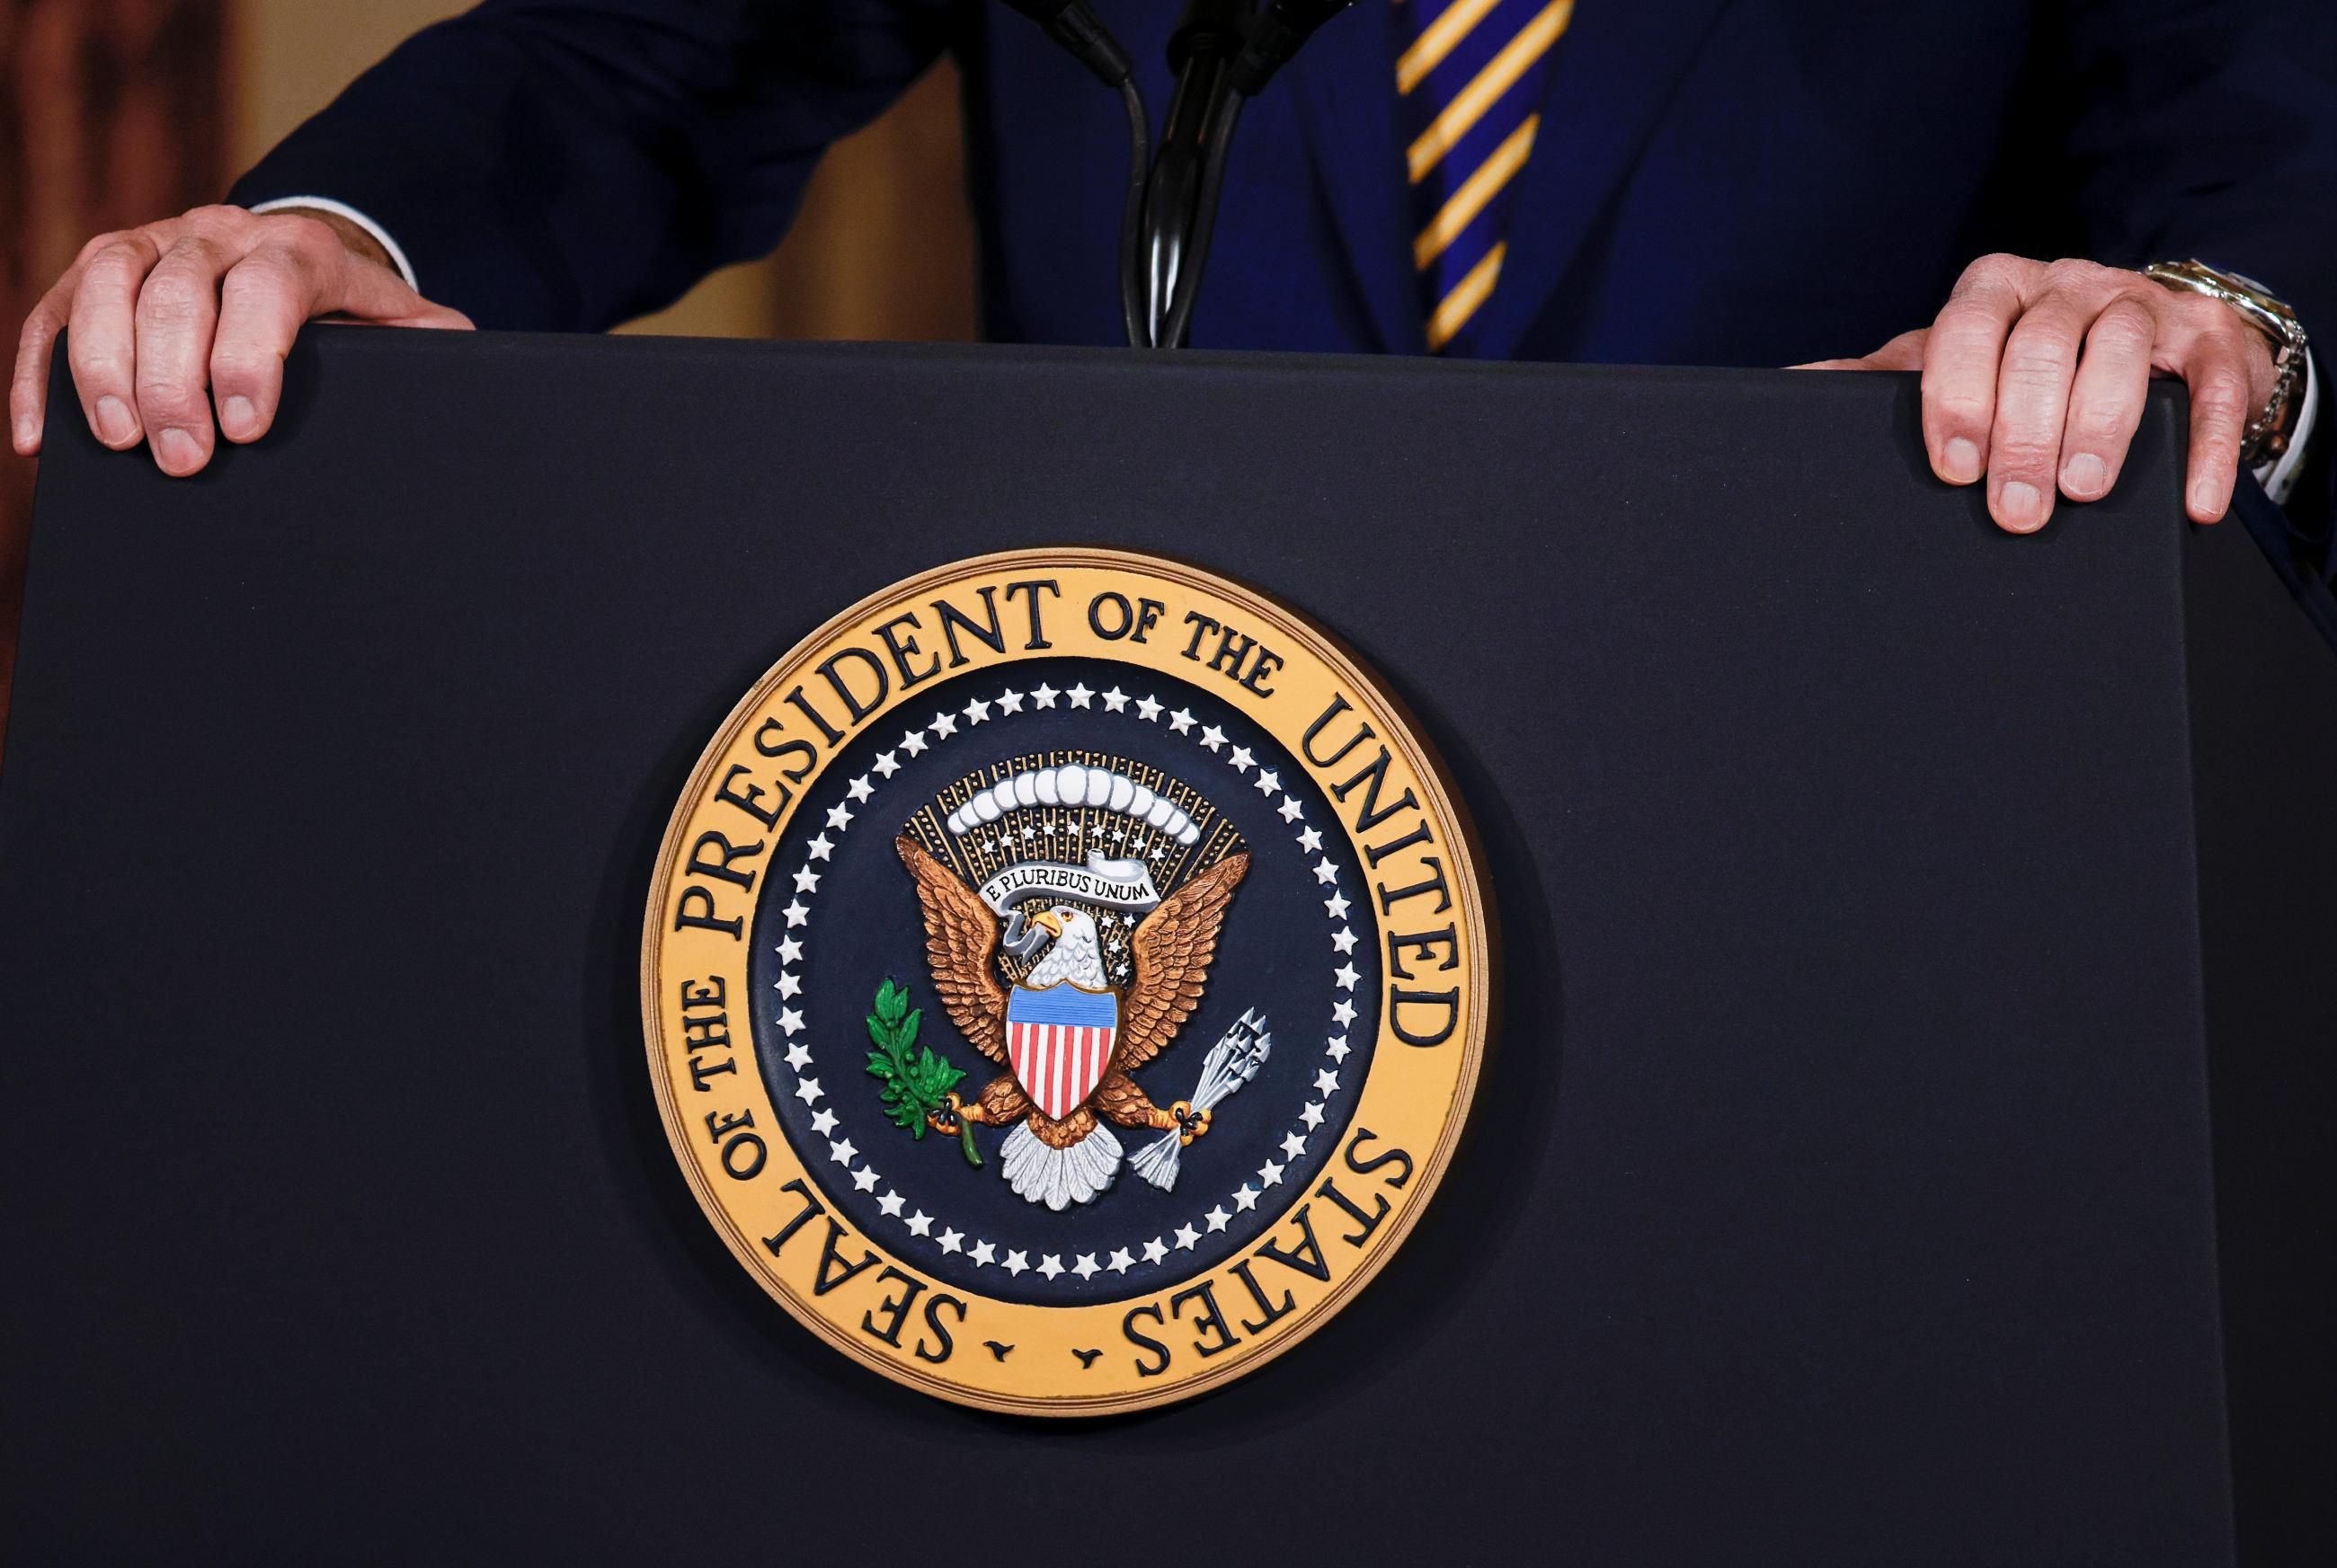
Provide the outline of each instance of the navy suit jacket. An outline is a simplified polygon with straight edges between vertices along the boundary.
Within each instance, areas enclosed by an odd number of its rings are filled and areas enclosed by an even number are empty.
[[[1988,250],[2128,263],[2195,256],[2262,279],[2337,345],[2337,5],[2319,0],[1580,0],[1555,55],[1501,280],[1482,316],[1485,356],[1767,366],[1863,352],[1931,318],[1962,267]],[[1120,343],[1114,268],[1126,152],[1120,105],[1025,21],[988,0],[492,0],[409,41],[239,181],[232,200],[328,195],[363,209],[399,239],[428,295],[492,326],[598,330],[667,303],[709,269],[774,248],[824,147],[871,118],[944,51],[962,63],[986,335],[999,341]],[[1391,0],[1365,0],[1329,23],[1243,117],[1192,340],[1198,346],[1413,353],[1425,350],[1392,68],[1397,51]],[[1092,0],[1135,58],[1156,117],[1168,98],[1163,46],[1184,0]],[[2299,524],[2317,531],[2328,492],[2320,483]]]

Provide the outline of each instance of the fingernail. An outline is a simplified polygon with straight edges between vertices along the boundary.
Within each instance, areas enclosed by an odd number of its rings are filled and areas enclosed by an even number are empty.
[[[2204,480],[2193,484],[2190,490],[2190,503],[2193,512],[2201,519],[2210,521],[2219,518],[2225,509],[2214,483]]]
[[[13,446],[19,452],[29,452],[37,439],[39,432],[39,424],[29,414],[20,414],[13,421],[12,433]]]
[[[106,394],[99,399],[95,409],[100,438],[110,446],[123,446],[135,440],[137,433],[136,423],[126,404],[117,397]]]
[[[231,437],[239,438],[250,434],[257,424],[257,411],[249,398],[240,394],[228,397],[220,407],[220,424],[224,432]]]
[[[2088,452],[2073,454],[2065,463],[2060,476],[2063,490],[2072,495],[2089,499],[2098,495],[2107,485],[2107,468],[2100,457]]]
[[[158,463],[165,471],[176,473],[191,470],[200,462],[200,449],[194,438],[185,430],[166,427],[152,437],[152,444]]]
[[[1996,515],[2002,525],[2016,531],[2026,532],[2035,530],[2042,521],[2041,494],[2033,485],[2021,482],[2008,482],[1999,493]]]
[[[1955,437],[1947,442],[1942,452],[1943,475],[1951,482],[1969,483],[1978,479],[1981,472],[1979,449],[1973,442],[1966,438]]]

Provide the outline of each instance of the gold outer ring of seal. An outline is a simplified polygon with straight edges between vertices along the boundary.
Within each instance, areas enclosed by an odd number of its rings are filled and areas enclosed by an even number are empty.
[[[1407,706],[1337,636],[1305,613],[1212,571],[1161,555],[1094,547],[1061,546],[993,552],[945,564],[894,582],[831,618],[777,659],[725,716],[694,767],[660,842],[644,914],[640,991],[648,1066],[670,1144],[699,1206],[737,1260],[774,1300],[830,1346],[896,1382],[952,1402],[1000,1413],[1057,1417],[1127,1413],[1195,1398],[1254,1371],[1291,1349],[1345,1308],[1402,1247],[1439,1188],[1468,1122],[1497,1019],[1499,951],[1481,846],[1448,769],[1424,741]],[[768,707],[813,656],[883,611],[987,576],[1050,570],[1125,573],[1184,588],[1240,608],[1257,626],[1287,638],[1355,696],[1361,716],[1383,720],[1382,739],[1423,788],[1423,812],[1452,861],[1452,889],[1466,986],[1456,1031],[1460,1051],[1446,1112],[1402,1203],[1361,1261],[1255,1349],[1157,1387],[1102,1395],[1030,1393],[979,1388],[932,1372],[908,1358],[879,1353],[778,1278],[762,1244],[721,1199],[676,1093],[660,980],[676,869],[715,774],[752,718]],[[988,661],[996,668],[1070,653],[1111,658],[1093,648],[1052,648]],[[1270,1235],[1306,1203],[1304,1193],[1259,1234]],[[1162,1296],[1212,1272],[1205,1269],[1156,1289]],[[738,1048],[755,1066],[750,1023]],[[1364,1090],[1376,1075],[1388,1023],[1381,1018],[1383,1039]],[[872,723],[894,710],[890,700],[861,723]],[[855,1236],[853,1247],[882,1248],[873,1238]],[[790,816],[773,842],[782,842],[794,825]],[[826,770],[822,767],[801,783],[807,792]],[[1339,829],[1359,844],[1349,823]]]

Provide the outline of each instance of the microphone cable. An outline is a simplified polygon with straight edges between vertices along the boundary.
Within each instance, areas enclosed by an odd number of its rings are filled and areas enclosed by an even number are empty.
[[[1245,28],[1241,51],[1217,79],[1204,122],[1201,178],[1189,241],[1180,257],[1175,303],[1156,346],[1184,347],[1208,253],[1234,131],[1244,102],[1260,92],[1322,24],[1352,4],[1354,0],[1269,0]],[[1208,0],[1198,0],[1188,20],[1203,10]]]
[[[1038,25],[1047,35],[1080,61],[1100,83],[1120,93],[1128,119],[1130,155],[1120,249],[1120,302],[1124,328],[1131,348],[1149,346],[1149,328],[1139,283],[1140,232],[1151,159],[1149,115],[1128,54],[1083,0],[1003,0],[1004,4]]]

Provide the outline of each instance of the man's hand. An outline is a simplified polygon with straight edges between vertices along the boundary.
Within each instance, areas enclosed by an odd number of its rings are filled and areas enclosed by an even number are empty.
[[[1942,480],[1962,486],[1986,477],[1989,511],[2001,528],[2021,534],[2039,530],[2050,516],[2056,492],[2079,502],[2098,499],[2112,488],[2141,416],[2147,382],[2154,372],[2182,377],[2192,394],[2185,510],[2197,523],[2219,521],[2231,502],[2246,424],[2273,393],[2277,375],[2271,344],[2228,307],[2205,296],[2167,289],[2137,273],[2072,259],[2048,263],[1994,254],[1968,267],[1930,328],[1904,334],[1863,359],[1827,361],[1810,368],[1921,370],[1921,424],[1931,467]]]
[[[84,415],[99,440],[117,450],[147,441],[159,468],[174,477],[195,473],[210,461],[216,430],[238,443],[256,440],[269,428],[280,400],[283,362],[299,326],[313,317],[337,315],[384,325],[467,329],[472,324],[460,313],[428,302],[406,285],[363,229],[330,215],[288,210],[257,216],[236,207],[209,207],[165,221],[94,238],[34,309],[23,328],[8,398],[13,447],[25,456],[40,450],[51,357],[59,332],[70,326],[68,357]]]

